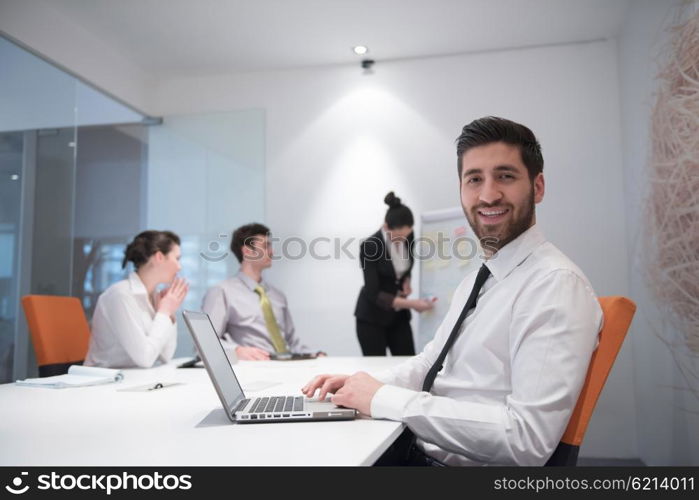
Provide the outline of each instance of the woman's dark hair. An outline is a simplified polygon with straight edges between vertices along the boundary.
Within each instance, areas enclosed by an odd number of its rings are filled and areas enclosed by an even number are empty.
[[[244,246],[252,247],[255,236],[268,236],[270,232],[269,228],[262,224],[258,223],[251,223],[240,227],[233,231],[230,246],[231,250],[234,254],[239,262],[243,263],[243,255],[242,250]]]
[[[384,201],[389,207],[385,216],[385,221],[389,229],[393,229],[406,226],[412,227],[414,224],[414,219],[411,210],[406,206],[402,204],[400,198],[396,197],[393,191],[391,191],[385,196]]]
[[[121,268],[125,268],[128,262],[132,262],[136,269],[147,262],[150,257],[159,251],[166,255],[172,250],[173,245],[180,245],[180,238],[175,233],[168,231],[146,230],[137,235],[132,242],[127,245]]]

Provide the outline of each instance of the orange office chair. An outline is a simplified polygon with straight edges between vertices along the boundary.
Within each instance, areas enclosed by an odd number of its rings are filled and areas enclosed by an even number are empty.
[[[36,355],[40,378],[55,375],[66,373],[70,365],[82,363],[87,353],[90,333],[89,326],[79,299],[72,297],[41,295],[27,295],[22,298],[22,303]]]
[[[603,327],[599,335],[599,344],[591,358],[585,382],[565,432],[559,444],[553,454],[547,462],[545,466],[575,466],[577,462],[578,452],[595,406],[631,323],[636,307],[635,303],[627,298],[619,296],[598,298],[603,311],[604,321]]]

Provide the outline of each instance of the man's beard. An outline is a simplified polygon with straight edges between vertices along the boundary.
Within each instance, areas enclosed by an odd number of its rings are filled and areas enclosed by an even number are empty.
[[[488,253],[493,254],[515,239],[524,232],[531,227],[534,218],[535,196],[533,185],[532,187],[529,198],[521,208],[521,213],[516,219],[512,219],[502,224],[494,225],[482,224],[479,220],[478,210],[492,208],[504,208],[509,209],[513,217],[515,216],[515,207],[498,203],[494,205],[481,204],[473,208],[470,214],[465,207],[463,207],[464,213],[472,229],[479,240],[483,249]]]

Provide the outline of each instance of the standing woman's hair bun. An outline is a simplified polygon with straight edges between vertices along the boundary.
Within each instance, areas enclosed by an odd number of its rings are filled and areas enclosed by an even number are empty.
[[[396,194],[392,191],[385,196],[384,201],[387,205],[391,208],[397,207],[401,205],[401,199],[398,197],[394,195]]]
[[[412,227],[414,224],[414,218],[410,209],[401,203],[401,199],[395,195],[396,194],[392,191],[385,196],[384,201],[389,207],[386,213],[384,221],[389,229],[394,229],[400,227]]]
[[[150,257],[159,251],[166,255],[171,251],[173,245],[180,245],[180,238],[175,233],[168,231],[147,230],[142,232],[135,237],[132,242],[127,245],[122,263],[122,268],[125,268],[128,262],[132,262],[137,269],[148,261]]]

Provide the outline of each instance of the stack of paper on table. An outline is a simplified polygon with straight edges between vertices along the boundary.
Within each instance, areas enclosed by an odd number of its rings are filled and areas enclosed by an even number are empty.
[[[31,378],[16,381],[17,385],[51,388],[58,388],[79,387],[103,384],[108,383],[117,382],[123,379],[123,373],[117,369],[73,365],[69,369],[67,374],[40,378]]]

